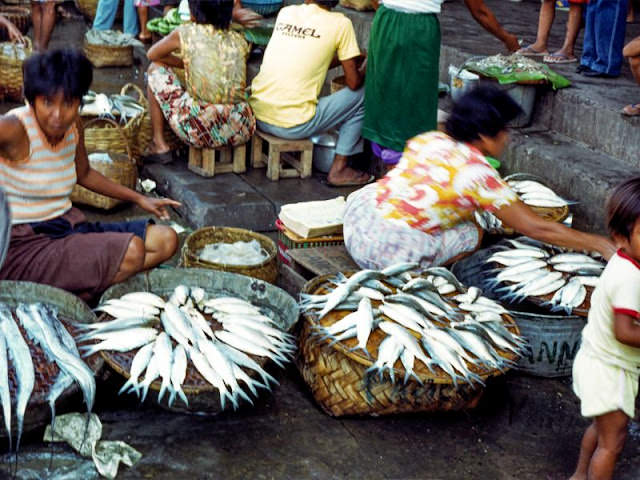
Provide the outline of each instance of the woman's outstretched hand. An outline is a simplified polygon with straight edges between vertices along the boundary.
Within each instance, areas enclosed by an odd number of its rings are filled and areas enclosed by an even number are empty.
[[[153,214],[162,220],[169,220],[170,216],[166,207],[171,207],[169,206],[177,207],[181,206],[181,203],[167,198],[156,198],[144,196],[141,196],[141,199],[137,203],[141,208],[148,212]]]

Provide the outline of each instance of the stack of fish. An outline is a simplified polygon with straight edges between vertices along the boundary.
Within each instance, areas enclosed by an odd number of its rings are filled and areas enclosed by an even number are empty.
[[[335,287],[323,295],[301,294],[300,308],[317,319],[314,335],[323,341],[331,338],[332,344],[355,338],[358,342],[351,350],[359,350],[371,358],[371,335],[377,328],[385,335],[377,349],[377,358],[369,370],[369,374],[377,373],[380,379],[387,370],[391,381],[395,381],[394,369],[398,360],[405,370],[405,383],[410,376],[420,381],[413,368],[417,358],[433,373],[437,374],[433,367],[438,367],[450,377],[455,385],[461,380],[472,383],[483,383],[481,373],[496,369],[503,369],[513,366],[513,362],[500,352],[519,355],[525,342],[506,328],[502,315],[507,312],[501,305],[483,296],[478,288],[466,289],[447,269],[439,267],[426,269],[423,276],[414,276],[408,273],[418,266],[412,263],[402,263],[380,271],[362,270],[348,278],[339,273],[332,281]],[[348,311],[347,316],[333,315],[333,323],[321,322],[332,311]],[[470,366],[474,367],[479,374],[471,370]]]
[[[8,433],[11,450],[11,408],[12,404],[10,394],[8,360],[13,364],[17,386],[17,394],[14,402],[18,427],[16,449],[18,451],[22,432],[25,412],[36,383],[36,373],[33,363],[30,349],[36,346],[43,351],[48,361],[53,362],[59,367],[60,372],[49,392],[47,398],[52,414],[52,423],[55,418],[55,402],[62,393],[75,382],[80,386],[88,412],[92,409],[95,397],[95,381],[93,373],[81,359],[74,340],[59,319],[56,309],[42,303],[32,304],[19,304],[15,311],[18,321],[27,335],[28,344],[21,332],[8,305],[0,303],[0,399],[2,404],[5,427]]]
[[[81,115],[86,116],[95,116],[115,120],[119,115],[120,124],[124,124],[130,119],[145,112],[145,108],[138,102],[130,96],[117,94],[107,95],[103,93],[97,93],[90,90],[83,98],[83,104],[81,110]]]
[[[242,299],[228,296],[209,298],[204,289],[179,285],[167,300],[148,292],[135,292],[104,302],[96,310],[110,315],[113,320],[80,326],[86,332],[77,339],[81,342],[100,341],[80,348],[85,356],[101,351],[127,352],[138,349],[133,357],[129,373],[130,377],[119,392],[136,392],[143,402],[152,383],[160,378],[161,383],[158,402],[169,392],[168,404],[172,406],[177,396],[188,406],[188,400],[182,389],[191,361],[203,379],[218,389],[222,408],[225,408],[227,398],[237,409],[239,397],[254,403],[240,386],[241,381],[257,397],[256,387],[270,389],[269,382],[278,383],[252,357],[266,357],[282,367],[294,353],[293,337],[279,329],[276,323],[256,306]],[[261,377],[262,383],[250,377],[244,369],[254,370]],[[204,316],[211,315],[211,321]]]
[[[528,297],[542,297],[553,294],[552,298],[541,304],[555,311],[563,311],[568,314],[585,303],[590,294],[587,287],[595,287],[602,271],[606,265],[602,259],[583,253],[569,252],[526,238],[515,240],[508,240],[503,248],[489,257],[487,261],[501,266],[491,272],[495,274],[487,283],[487,287],[493,288],[500,284],[507,284],[495,290],[502,299],[511,303],[519,302]]]
[[[531,180],[516,180],[519,174],[514,174],[512,179],[506,178],[507,183],[518,196],[522,202],[531,207],[540,208],[549,208],[566,207],[571,203],[556,194],[553,190],[537,181]],[[489,212],[485,211],[475,211],[474,216],[477,224],[485,230],[494,233],[504,233],[504,227],[501,221],[496,216]]]

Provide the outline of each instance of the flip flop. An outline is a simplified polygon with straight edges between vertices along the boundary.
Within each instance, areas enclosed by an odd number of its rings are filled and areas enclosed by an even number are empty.
[[[363,183],[359,182],[350,182],[339,184],[337,184],[331,183],[327,181],[327,185],[334,188],[338,188],[356,186],[363,186],[371,183],[375,180],[375,176],[374,175],[370,175],[366,182]]]
[[[640,103],[636,103],[638,104],[630,104],[626,106],[622,109],[621,113],[626,116],[640,116]]]
[[[577,62],[577,57],[570,57],[566,55],[557,53],[551,53],[553,54],[543,56],[543,62],[551,64],[562,64],[573,63]]]
[[[153,153],[143,156],[142,159],[143,163],[153,163],[166,165],[174,161],[174,156],[172,151],[169,151],[161,153]]]
[[[521,48],[517,51],[515,53],[525,56],[529,56],[534,57],[550,55],[548,50],[546,50],[542,52],[535,51],[532,47],[532,45],[529,45],[522,48]]]

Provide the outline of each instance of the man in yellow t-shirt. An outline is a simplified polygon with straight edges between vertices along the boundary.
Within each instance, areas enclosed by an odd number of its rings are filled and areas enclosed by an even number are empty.
[[[359,49],[352,23],[345,15],[330,10],[339,2],[333,0],[306,0],[304,4],[285,7],[279,12],[271,39],[266,49],[260,71],[252,83],[252,95],[249,101],[258,121],[258,128],[262,131],[282,138],[300,139],[338,127],[339,133],[334,161],[328,175],[328,183],[335,186],[361,185],[372,181],[372,177],[347,166],[347,157],[362,152],[363,144],[361,129],[364,116],[364,92],[363,88],[365,63]],[[326,97],[318,98],[329,68],[342,63],[348,88]]]

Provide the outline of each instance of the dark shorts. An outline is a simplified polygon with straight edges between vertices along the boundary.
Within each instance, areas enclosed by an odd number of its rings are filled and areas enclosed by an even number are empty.
[[[147,226],[152,220],[139,220],[130,222],[108,223],[89,223],[79,210],[72,208],[65,214],[49,221],[14,225],[11,229],[11,237],[6,259],[4,264],[0,269],[0,280],[17,280],[46,284],[72,292],[85,300],[94,300],[113,283],[114,278],[118,271],[133,237],[138,236],[144,240]]]

